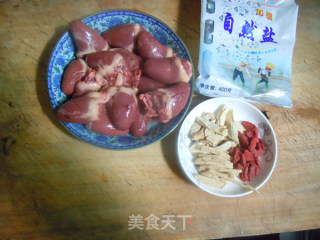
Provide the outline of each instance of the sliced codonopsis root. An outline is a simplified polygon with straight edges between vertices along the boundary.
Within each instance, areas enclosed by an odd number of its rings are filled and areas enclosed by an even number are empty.
[[[133,51],[135,45],[135,41],[137,36],[141,31],[145,31],[145,30],[141,25],[137,24],[123,24],[114,27],[102,33],[101,35],[108,43],[110,47],[122,48],[126,49],[130,51]]]
[[[152,58],[163,58],[175,56],[175,55],[174,51],[170,48],[162,44],[150,33],[146,31],[142,31],[137,37],[136,47],[137,51],[142,58],[147,58],[145,59]]]
[[[177,57],[172,57],[170,58],[160,58],[148,59],[144,64],[144,69],[145,73],[153,79],[165,84],[169,84],[181,82],[189,82],[192,75],[192,67],[191,63],[187,60],[182,60]]]
[[[176,116],[182,111],[185,106],[190,95],[190,85],[187,83],[178,83],[168,88],[160,88],[150,92],[140,95],[139,98],[142,102],[146,111],[148,116],[154,119],[163,123],[167,122]]]
[[[63,78],[61,87],[63,92],[67,95],[72,95],[75,89],[75,84],[83,79],[86,74],[88,70],[88,67],[85,61],[81,59],[76,59],[69,64]]]
[[[105,51],[109,49],[109,47],[107,41],[97,32],[91,28],[81,21],[79,20],[75,20],[77,21],[72,22],[70,28],[70,30],[74,40],[77,47],[77,52],[76,56],[79,57],[83,57],[83,56],[94,52]]]

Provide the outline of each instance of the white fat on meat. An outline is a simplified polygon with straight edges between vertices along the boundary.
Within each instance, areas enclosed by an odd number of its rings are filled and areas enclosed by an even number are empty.
[[[166,57],[173,57],[174,56],[174,52],[171,48],[167,47]]]
[[[96,52],[96,50],[93,45],[89,44],[93,41],[91,38],[92,35],[91,34],[87,34],[86,39],[82,39],[84,38],[81,36],[83,33],[79,33],[75,32],[73,33],[73,37],[74,37],[76,42],[79,41],[81,41],[87,43],[87,49],[84,51],[78,52],[77,55],[79,57],[92,53]],[[107,43],[107,41],[103,49],[99,51],[107,51],[109,47]]]
[[[120,54],[116,53],[114,57],[111,64],[109,65],[103,64],[99,62],[99,67],[97,71],[98,78],[99,77],[106,77],[115,72],[115,67],[122,65],[125,65],[125,62],[123,58]]]
[[[82,67],[81,68],[80,72],[85,73],[88,71],[88,67],[87,64],[83,59],[79,58],[78,60],[80,61]]]
[[[166,99],[166,108],[167,112],[166,110],[167,119],[171,119],[173,114],[172,108],[173,106],[172,102],[174,94],[172,91],[169,91],[165,89],[161,88],[161,89],[156,90],[162,93],[164,93],[164,95]]]
[[[118,73],[115,84],[117,86],[122,86],[124,83],[124,78],[122,73]]]
[[[101,88],[102,85],[100,83],[96,82],[92,82],[88,83],[83,81],[81,81],[76,84],[76,92],[80,92],[80,93],[84,92],[88,92],[97,91]]]
[[[135,97],[136,95],[136,91],[131,88],[121,86],[120,88],[119,86],[119,91],[125,93],[129,95],[134,96],[135,101],[137,104],[137,98]]]
[[[106,90],[105,101],[106,102],[108,102],[110,98],[114,95],[119,92],[122,92],[132,96],[137,96],[136,95],[136,94],[135,90],[134,90],[130,88],[121,86],[122,87],[112,86],[114,87],[110,87]],[[136,97],[134,98],[136,102],[137,104],[137,99]]]
[[[142,27],[138,24],[134,24],[134,36],[138,36],[137,35],[141,30]],[[127,50],[132,51],[133,51],[135,43],[136,42],[131,43],[127,48]]]
[[[106,92],[91,92],[87,94],[90,99],[88,105],[88,111],[84,113],[79,117],[81,118],[85,118],[89,117],[91,122],[99,119],[99,108],[100,104],[102,104],[106,103],[109,99],[107,96]]]
[[[174,61],[175,65],[179,68],[179,78],[181,81],[182,82],[188,82],[190,80],[190,76],[187,73],[181,61],[181,58],[180,60],[177,56]]]

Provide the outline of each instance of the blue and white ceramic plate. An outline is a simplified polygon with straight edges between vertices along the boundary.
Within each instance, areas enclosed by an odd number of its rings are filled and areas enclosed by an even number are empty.
[[[112,27],[123,24],[130,23],[138,23],[148,30],[158,41],[167,46],[172,48],[178,57],[192,61],[189,53],[186,47],[180,38],[165,24],[159,20],[147,14],[139,12],[127,10],[113,10],[99,13],[90,16],[82,20],[86,24],[100,33]],[[69,123],[61,122],[72,134],[84,141],[100,147],[119,150],[124,149],[132,149],[142,147],[148,145],[157,141],[168,135],[179,123],[184,117],[190,104],[194,88],[193,83],[194,77],[190,80],[191,92],[187,104],[180,114],[166,124],[155,122],[150,123],[144,136],[140,137],[135,137],[128,134],[124,136],[108,136],[95,133],[86,129],[82,124]],[[60,86],[63,74],[67,65],[75,58],[75,49],[68,31],[59,40],[54,49],[49,62],[47,74],[47,82],[49,95],[52,106],[55,110],[67,100],[67,96],[62,92]]]

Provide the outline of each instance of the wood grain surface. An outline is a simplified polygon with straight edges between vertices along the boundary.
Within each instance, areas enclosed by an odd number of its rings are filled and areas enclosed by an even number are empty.
[[[267,112],[278,138],[279,153],[278,162],[273,175],[259,193],[232,199],[213,196],[199,189],[189,182],[180,170],[175,149],[178,128],[162,141],[140,149],[129,151],[112,151],[99,148],[77,140],[64,129],[53,113],[46,89],[46,70],[51,51],[59,38],[68,28],[72,21],[106,9],[124,8],[146,12],[162,20],[177,32],[189,49],[195,66],[198,62],[200,22],[200,1],[194,0],[135,0],[129,1],[107,0],[79,1],[73,0],[65,1],[14,0],[0,2],[0,231],[0,239],[195,239],[221,238],[320,228],[320,53],[320,0],[298,0],[299,10],[296,44],[294,51],[292,77],[292,96],[294,107],[289,109],[265,105],[255,105],[260,109]],[[159,218],[168,215],[175,216],[174,229],[150,230],[128,229],[129,216],[139,214],[145,218],[153,214]],[[183,220],[177,215],[192,215],[183,230]],[[195,95],[192,103],[193,107],[206,98]]]

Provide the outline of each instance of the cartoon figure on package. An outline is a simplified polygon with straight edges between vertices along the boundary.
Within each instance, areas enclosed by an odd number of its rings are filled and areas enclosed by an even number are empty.
[[[259,84],[264,83],[265,83],[265,89],[268,90],[269,90],[269,78],[271,75],[271,70],[275,68],[275,66],[271,63],[267,63],[265,68],[264,69],[260,68],[258,70],[259,75],[260,73],[261,80],[256,83],[256,89],[258,89]]]
[[[239,76],[242,83],[242,87],[244,90],[245,86],[245,81],[243,73],[245,71],[248,75],[250,79],[251,77],[250,73],[248,69],[249,65],[248,61],[244,60],[242,61],[238,64],[236,66],[233,73],[233,83],[238,77]]]

